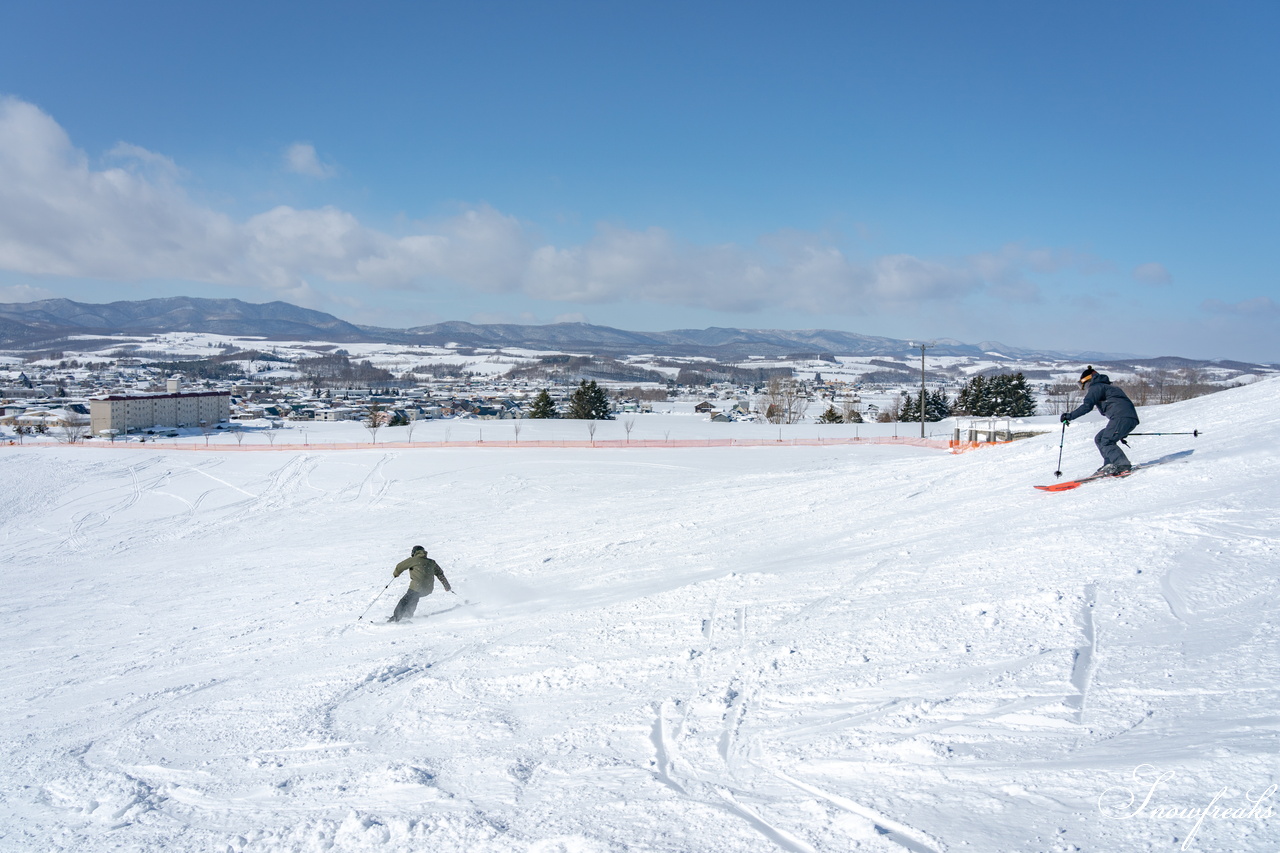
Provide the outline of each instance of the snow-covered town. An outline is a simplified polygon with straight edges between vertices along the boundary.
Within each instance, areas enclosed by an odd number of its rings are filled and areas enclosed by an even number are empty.
[[[920,424],[918,398],[923,384],[926,394],[924,438],[961,438],[980,428],[985,436],[1017,433],[1017,422],[1032,414],[1060,414],[1079,403],[1078,363],[1003,357],[858,357],[813,354],[721,364],[710,359],[634,356],[619,359],[580,353],[484,348],[278,341],[208,334],[170,333],[122,339],[107,347],[94,338],[95,350],[74,351],[74,338],[61,351],[0,355],[0,439],[61,441],[172,440],[303,443],[329,436],[359,441],[358,425],[367,429],[367,441],[443,440],[438,432],[463,441],[484,435],[484,421],[529,420],[536,397],[545,390],[555,405],[553,418],[571,417],[571,396],[582,381],[596,382],[609,398],[608,413],[631,438],[639,415],[678,414],[682,437],[714,438],[715,429],[693,428],[691,422],[748,424],[791,427],[787,434],[812,434],[817,426],[847,425],[859,434],[915,434],[905,424]],[[1171,359],[1125,368],[1114,380],[1126,384],[1140,403],[1170,402],[1255,381],[1273,368],[1205,365]],[[1023,377],[1029,405],[1000,415],[996,425],[990,416],[953,411],[957,395],[972,378],[1002,376]],[[149,399],[213,398],[209,411],[137,408]],[[490,438],[518,436],[519,426],[490,426]]]

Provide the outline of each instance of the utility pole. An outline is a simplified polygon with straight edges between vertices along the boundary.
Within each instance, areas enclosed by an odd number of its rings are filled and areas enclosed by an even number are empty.
[[[921,353],[921,386],[919,406],[921,431],[921,438],[926,438],[925,427],[926,388],[925,369],[925,350],[934,346],[932,345],[920,343],[919,346]]]

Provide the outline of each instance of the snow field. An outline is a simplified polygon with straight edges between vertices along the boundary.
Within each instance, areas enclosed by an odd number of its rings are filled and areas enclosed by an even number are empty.
[[[1204,436],[1132,438],[1135,462],[1195,447],[1187,459],[1067,493],[1041,494],[1058,461],[1058,434],[962,455],[890,446],[608,450],[416,449],[215,454],[156,449],[6,448],[0,452],[0,567],[8,594],[0,609],[1,850],[840,851],[1277,850],[1280,818],[1187,819],[1126,811],[1116,797],[1169,770],[1153,801],[1168,806],[1242,805],[1278,780],[1277,529],[1280,381],[1270,381],[1143,413],[1143,431],[1202,429]],[[415,543],[428,547],[457,589],[425,598],[412,625],[382,625],[406,583],[399,579],[356,621]],[[1069,476],[1098,466],[1090,422],[1069,427],[1063,469]]]

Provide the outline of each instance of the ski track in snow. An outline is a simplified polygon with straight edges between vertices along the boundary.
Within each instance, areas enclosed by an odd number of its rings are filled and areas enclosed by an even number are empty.
[[[593,853],[608,851],[1034,851],[1180,849],[1188,821],[1105,817],[1098,800],[1144,764],[1177,773],[1160,794],[1165,805],[1202,806],[1225,785],[1238,805],[1280,779],[1280,593],[1278,577],[1280,381],[1272,381],[1142,413],[1149,430],[1192,422],[1204,432],[1193,456],[1081,490],[1048,495],[1031,489],[1058,460],[1056,435],[958,456],[903,447],[726,448],[674,450],[418,449],[207,454],[22,448],[0,451],[2,631],[0,850],[401,850]],[[410,624],[383,624],[405,583],[380,592],[395,564],[420,542],[442,563],[459,596],[435,590]],[[1190,850],[1280,850],[1280,819],[1206,821]],[[1150,460],[1185,449],[1178,438],[1136,444],[1133,455]],[[1076,434],[1063,468],[1091,468],[1094,448]]]

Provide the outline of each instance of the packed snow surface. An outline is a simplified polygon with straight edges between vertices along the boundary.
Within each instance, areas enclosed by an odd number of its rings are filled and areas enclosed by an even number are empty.
[[[199,452],[159,446],[0,448],[0,643],[0,848],[7,850],[315,851],[971,851],[1166,850],[1277,851],[1280,708],[1277,572],[1280,500],[1280,380],[1269,381],[1142,413],[1144,431],[1203,431],[1202,436],[1133,437],[1135,462],[1195,452],[1146,471],[1053,495],[1030,487],[1054,481],[1061,432],[959,455],[932,449],[877,446],[670,449],[424,448]],[[425,597],[412,624],[384,623],[407,581],[390,573],[416,543],[428,547],[456,589]],[[1067,429],[1062,469],[1072,476],[1095,469],[1094,417]]]

